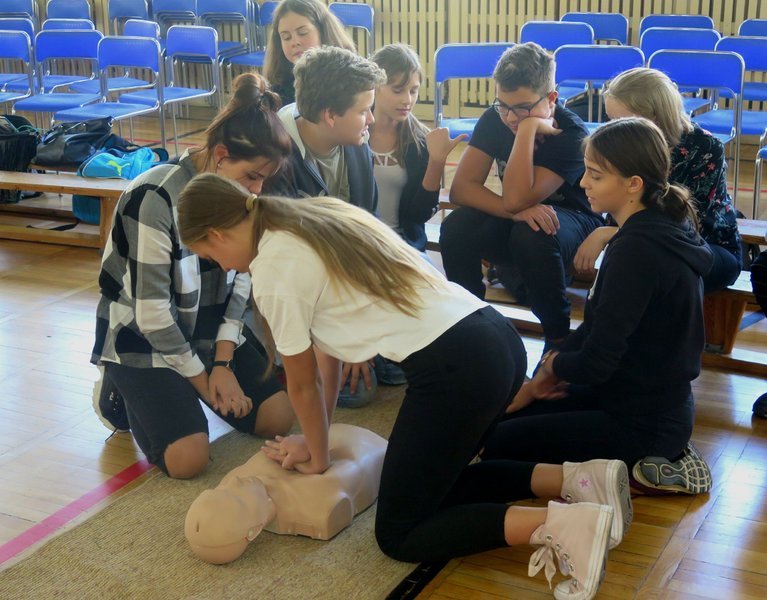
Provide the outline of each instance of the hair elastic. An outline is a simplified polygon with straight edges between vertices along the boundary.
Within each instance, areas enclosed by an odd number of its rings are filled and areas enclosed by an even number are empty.
[[[255,203],[257,199],[257,195],[255,194],[251,194],[246,200],[245,204],[247,212],[251,212],[254,209]]]

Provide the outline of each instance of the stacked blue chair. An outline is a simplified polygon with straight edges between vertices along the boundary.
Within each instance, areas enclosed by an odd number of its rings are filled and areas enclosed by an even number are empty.
[[[31,20],[26,18],[5,17],[0,19],[0,30],[5,31],[20,31],[26,33],[29,39],[33,40],[35,36],[34,24]],[[16,92],[23,91],[26,78],[26,73],[18,72],[10,72],[4,73],[0,72],[0,88],[4,91],[11,91]],[[8,84],[18,82],[19,88],[8,90],[4,89]],[[32,71],[34,67],[34,55],[32,51],[31,57]]]
[[[550,52],[554,52],[563,45],[574,44],[589,45],[594,44],[594,31],[590,25],[584,22],[544,21],[529,21],[523,25],[520,31],[520,43],[534,42]],[[564,102],[571,98],[587,91],[585,82],[575,80],[561,82],[558,90],[560,99]]]
[[[135,37],[147,37],[153,39],[159,40],[160,36],[160,26],[154,21],[138,19],[129,19],[124,24],[123,35]]]
[[[363,3],[339,2],[331,2],[328,7],[331,13],[346,27],[361,29],[367,34],[368,40],[368,55],[372,54],[375,48],[375,40],[374,21],[375,17],[373,7]]]
[[[29,19],[34,23],[36,28],[39,21],[37,13],[37,3],[33,0],[3,0],[0,4],[0,17],[20,18]]]
[[[151,106],[160,101],[164,107],[198,98],[215,97],[220,89],[217,59],[218,53],[217,45],[218,39],[216,30],[208,27],[174,25],[169,28],[166,43],[166,54],[170,62],[170,75],[165,87],[126,93],[120,97],[120,102],[147,104]],[[190,60],[204,59],[210,66],[210,86],[206,88],[191,88],[178,85],[177,65]],[[174,142],[176,154],[178,154],[177,132],[175,112],[171,111],[173,119]]]
[[[767,19],[746,19],[741,24],[738,31],[738,36],[748,36],[767,37]]]
[[[47,4],[46,15],[46,19],[78,19],[93,20],[91,11],[91,7],[88,0],[49,0]]]
[[[2,105],[29,97],[33,92],[34,88],[33,69],[33,56],[30,36],[24,31],[0,30],[0,60],[6,61],[20,62],[23,66],[24,72],[0,74],[0,81],[7,79],[17,81],[23,77],[26,79],[26,90],[19,89],[15,92],[0,91],[0,104]]]
[[[170,25],[184,23],[195,24],[197,20],[197,0],[152,0],[152,15],[161,27],[161,31],[166,31]]]
[[[44,21],[42,25],[42,30],[59,30],[63,29],[68,30],[95,30],[95,25],[90,19],[62,18],[51,18]]]
[[[156,111],[160,112],[160,122],[161,142],[164,148],[166,141],[164,121],[164,111],[163,92],[164,84],[160,43],[155,39],[142,37],[114,36],[103,38],[99,44],[98,50],[99,82],[102,102],[57,112],[53,118],[58,121],[80,121],[110,117],[116,121]],[[125,101],[124,96],[115,101],[109,101],[110,87],[109,69],[114,67],[147,69],[152,71],[153,82],[142,82],[144,86],[151,86],[150,91],[154,93],[155,102],[151,104]]]
[[[100,94],[89,94],[62,92],[56,90],[81,80],[95,78],[95,69],[89,78],[78,75],[58,75],[50,73],[50,67],[56,60],[67,59],[87,61],[95,66],[98,46],[103,36],[100,32],[91,30],[48,30],[39,32],[35,39],[35,55],[38,90],[36,94],[16,102],[14,109],[32,112],[53,114],[60,111],[85,105],[100,100]]]
[[[687,85],[709,90],[715,96],[717,90],[724,88],[729,89],[733,96],[734,109],[727,112],[728,120],[723,119],[716,123],[716,127],[706,127],[724,143],[734,142],[734,182],[738,181],[739,170],[742,97],[745,66],[743,59],[737,53],[720,51],[660,50],[650,57],[648,66],[659,70],[667,74],[669,78],[680,86]],[[692,119],[697,122],[700,116]]]
[[[648,61],[655,52],[661,50],[713,50],[720,38],[719,33],[713,29],[670,27],[650,27],[643,32],[640,39],[640,47]],[[708,106],[712,103],[707,99],[698,97],[698,89],[680,87],[680,92],[696,94],[692,96],[684,96],[683,100],[685,109],[690,115]]]
[[[223,63],[227,57],[243,54],[255,49],[254,42],[250,33],[251,29],[249,19],[252,10],[249,0],[197,0],[198,21],[200,25],[214,27],[222,25],[232,25],[239,26],[245,38],[240,41],[218,41],[219,63]]]
[[[147,20],[149,17],[149,12],[146,0],[108,0],[108,29],[111,35],[115,35],[120,33],[124,22],[130,19],[138,19]]]
[[[640,49],[630,46],[586,45],[566,45],[559,48],[554,54],[556,70],[555,80],[558,85],[561,81],[581,80],[586,81],[590,86],[594,82],[602,83],[629,69],[643,66],[645,61],[644,56]],[[594,121],[590,113],[586,125],[592,132],[600,124]]]
[[[446,127],[452,137],[462,134],[471,136],[478,119],[474,118],[444,118],[443,111],[444,85],[449,79],[483,78],[491,78],[496,64],[503,52],[514,45],[510,43],[490,43],[462,44],[458,43],[440,46],[434,55],[435,73],[434,121],[435,127]]]
[[[649,28],[656,27],[691,28],[706,29],[715,29],[715,25],[712,19],[705,15],[671,14],[655,14],[644,17],[640,22],[639,34],[641,39],[642,34]]]
[[[224,60],[227,67],[227,75],[230,81],[232,77],[232,66],[235,65],[250,68],[263,68],[265,61],[265,55],[267,40],[267,28],[272,24],[273,16],[275,10],[280,3],[277,1],[269,0],[259,5],[254,3],[252,17],[255,21],[256,25],[254,39],[258,40],[258,47],[250,52],[229,57]]]
[[[625,46],[628,42],[628,29],[629,25],[628,20],[623,14],[617,13],[599,13],[577,12],[569,12],[561,17],[561,21],[566,22],[580,22],[589,24],[592,28],[595,41],[613,41]]]

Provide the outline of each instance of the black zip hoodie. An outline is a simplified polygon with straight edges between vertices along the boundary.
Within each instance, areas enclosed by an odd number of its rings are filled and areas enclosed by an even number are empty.
[[[591,384],[605,411],[618,414],[645,415],[663,412],[686,402],[690,392],[690,381],[699,375],[704,338],[701,277],[711,269],[713,258],[708,245],[688,223],[678,223],[657,209],[648,208],[630,216],[608,245],[586,305],[584,322],[564,343],[553,363],[554,373],[563,380],[578,384]]]

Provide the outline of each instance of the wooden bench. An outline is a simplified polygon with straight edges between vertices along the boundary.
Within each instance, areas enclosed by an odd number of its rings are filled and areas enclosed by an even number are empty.
[[[0,224],[0,239],[7,239],[97,248],[103,248],[111,230],[113,215],[117,200],[130,182],[122,179],[88,178],[69,173],[27,173],[0,171],[0,189],[36,191],[60,194],[76,194],[97,197],[100,201],[101,215],[98,234],[74,231],[60,231],[25,227],[25,226]],[[43,216],[72,217],[72,212],[41,207],[25,206],[23,201],[17,204],[0,204],[0,213]]]

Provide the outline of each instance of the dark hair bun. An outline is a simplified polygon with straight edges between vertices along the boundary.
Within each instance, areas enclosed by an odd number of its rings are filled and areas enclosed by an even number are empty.
[[[237,105],[238,108],[248,108],[255,107],[273,111],[279,110],[281,103],[279,96],[270,90],[266,79],[255,73],[249,73],[240,74],[233,82],[232,87],[233,95],[231,103]]]

